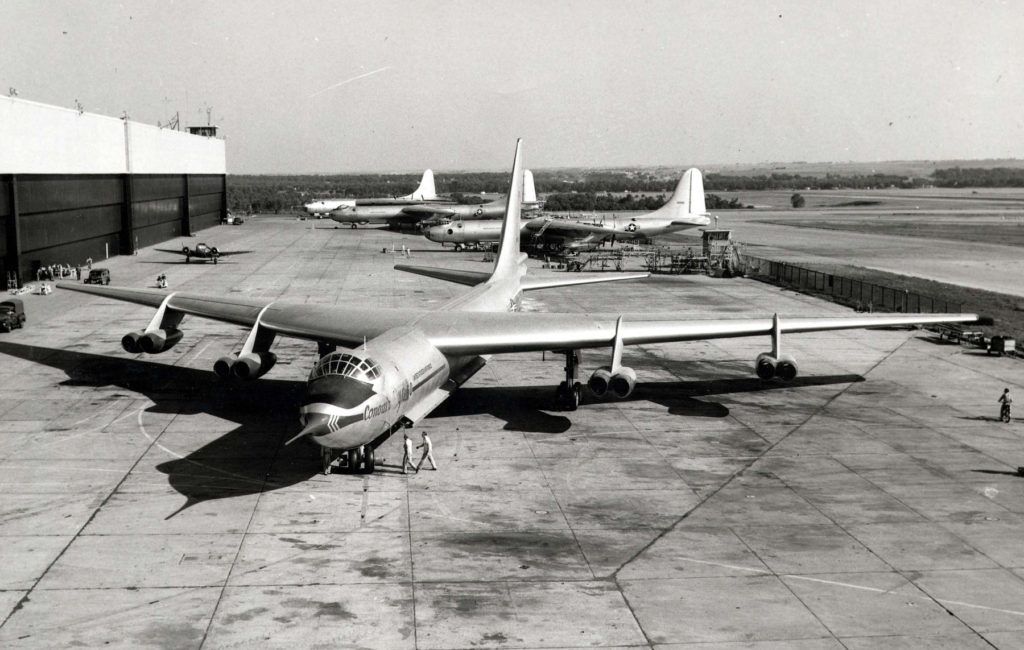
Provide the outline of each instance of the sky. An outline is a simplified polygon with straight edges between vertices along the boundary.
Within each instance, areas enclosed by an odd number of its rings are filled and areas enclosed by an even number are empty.
[[[0,3],[0,91],[14,87],[22,99],[72,107],[77,99],[87,111],[155,124],[179,113],[184,124],[207,124],[207,109],[226,141],[228,172],[269,174],[497,170],[510,167],[515,138],[522,136],[527,164],[533,168],[719,165],[803,161],[866,161],[1021,158],[1024,141],[1024,6],[1017,0],[660,1],[486,1],[376,2],[248,0],[130,2],[5,0]]]

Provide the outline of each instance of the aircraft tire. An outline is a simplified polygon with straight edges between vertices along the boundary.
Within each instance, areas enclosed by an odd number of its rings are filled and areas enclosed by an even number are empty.
[[[362,470],[364,474],[369,474],[374,472],[375,468],[375,452],[372,446],[366,446],[363,461]]]
[[[348,452],[348,473],[356,473],[360,471],[362,462],[362,456],[359,449],[353,449]]]

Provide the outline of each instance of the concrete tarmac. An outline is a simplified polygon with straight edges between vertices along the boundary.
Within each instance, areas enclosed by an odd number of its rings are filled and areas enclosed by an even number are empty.
[[[1024,364],[949,344],[914,330],[853,331],[785,337],[783,344],[800,362],[801,377],[787,386],[753,379],[752,362],[768,340],[736,339],[627,348],[623,361],[636,369],[640,384],[627,401],[586,401],[575,413],[553,405],[563,359],[549,353],[496,356],[470,383],[411,433],[430,432],[439,469],[400,474],[401,435],[377,450],[383,466],[375,475],[321,475],[314,448],[282,444],[299,430],[296,404],[317,351],[309,342],[279,340],[279,363],[267,376],[248,385],[221,384],[210,369],[218,356],[239,349],[246,331],[226,324],[186,318],[184,340],[170,352],[150,357],[122,352],[119,337],[148,323],[153,310],[58,290],[53,296],[27,296],[28,326],[0,339],[0,646],[6,648],[105,647],[135,648],[316,647],[421,648],[1024,648],[1024,477],[1024,423],[998,423],[996,399],[1005,386],[1024,396]],[[241,227],[220,226],[161,247],[204,241],[224,249],[254,251],[213,264],[189,264],[152,249],[106,262],[117,285],[150,286],[165,272],[173,290],[262,296],[357,308],[436,305],[464,288],[392,270],[394,262],[483,269],[479,253],[452,253],[413,235],[332,227],[330,223],[258,216]],[[527,294],[526,309],[555,311],[675,311],[693,318],[850,313],[842,307],[749,280],[684,276]],[[583,375],[608,361],[608,351],[585,352]]]

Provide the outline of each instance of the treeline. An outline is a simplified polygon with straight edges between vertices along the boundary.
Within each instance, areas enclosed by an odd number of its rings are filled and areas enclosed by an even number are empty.
[[[979,169],[954,167],[954,168],[936,170],[932,176],[935,180],[935,185],[941,187],[1024,187],[1024,169],[1006,168]]]
[[[911,188],[933,184],[926,179],[887,174],[853,175],[826,174],[825,176],[815,176],[795,174],[773,173],[766,175],[747,176],[735,175],[709,174],[705,176],[705,188],[709,190],[726,191],[799,190],[875,189],[895,187],[902,188]]]
[[[264,212],[287,211],[321,198],[361,198],[402,196],[411,193],[419,184],[421,173],[405,174],[297,175],[274,176],[252,175],[229,175],[227,186],[229,208],[233,210],[252,210]],[[703,177],[706,191],[816,190],[939,187],[1024,187],[1024,169],[1006,168],[954,168],[936,170],[930,177],[912,177],[889,174],[848,175],[828,174],[821,176],[779,173],[749,176],[708,173]],[[671,194],[679,180],[677,170],[652,172],[556,170],[533,172],[537,193],[548,195],[549,209],[557,210],[652,210],[663,204],[666,199],[648,195],[652,193]],[[435,173],[436,190],[441,194],[451,194],[466,202],[480,201],[480,192],[501,193],[507,191],[507,173],[503,172]],[[727,209],[743,205],[713,205],[709,194],[708,208]],[[608,196],[608,193],[630,193],[625,196]]]
[[[549,194],[545,200],[544,210],[556,212],[563,211],[653,211],[663,207],[669,198],[664,194],[654,196],[626,194],[621,196],[614,196],[606,193],[604,194],[572,192]],[[705,194],[706,207],[710,210],[750,208],[735,199],[726,200],[714,194]]]
[[[270,176],[258,175],[231,175],[228,179],[228,207],[233,210],[252,210],[262,212],[285,211],[322,198],[387,198],[411,194],[418,186],[423,173],[403,174],[301,175]],[[507,190],[508,174],[503,172],[481,172],[456,174],[435,174],[435,185],[439,194],[452,195],[455,200],[466,203],[480,203],[482,199],[471,195],[483,192],[502,192]]]

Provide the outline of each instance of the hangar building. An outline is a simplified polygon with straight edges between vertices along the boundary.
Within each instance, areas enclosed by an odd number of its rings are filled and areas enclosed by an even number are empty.
[[[34,278],[37,267],[52,264],[83,264],[87,258],[97,261],[209,227],[226,215],[226,160],[223,140],[11,97],[0,98],[0,238],[0,264],[9,280],[13,271],[23,282]]]

